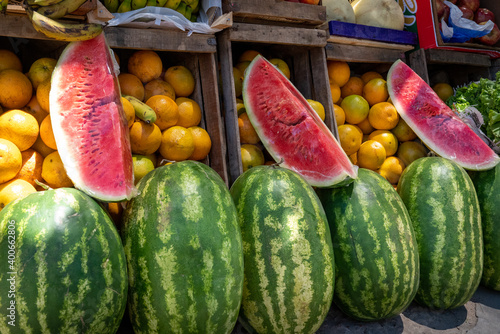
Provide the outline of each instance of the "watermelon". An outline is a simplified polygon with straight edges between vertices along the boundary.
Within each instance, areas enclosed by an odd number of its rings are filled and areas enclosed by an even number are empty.
[[[303,176],[310,185],[320,187],[340,186],[349,182],[357,177],[357,167],[353,165],[334,136],[307,101],[288,79],[272,64],[259,54],[247,68],[243,85],[243,98],[248,117],[265,147],[272,157],[284,167],[292,170]]]
[[[50,116],[57,147],[68,176],[76,187],[93,197],[105,201],[115,202],[129,199],[136,194],[134,181],[132,157],[127,122],[120,98],[120,90],[109,48],[103,33],[93,39],[69,43],[62,53],[52,74],[50,97]]]
[[[234,204],[226,184],[216,172],[203,163],[194,161],[183,161],[157,168],[149,173],[138,183],[139,195],[130,201],[124,212],[122,234],[127,260],[130,286],[128,306],[132,325],[136,333],[230,333],[236,324],[242,296],[243,276],[243,254],[241,236]]]
[[[334,257],[329,228],[324,210],[312,187],[297,173],[285,168],[274,166],[256,166],[241,174],[232,185],[230,190],[236,205],[243,242],[245,281],[243,289],[242,310],[240,314],[240,322],[249,332],[266,333],[314,333],[321,325],[327,314],[332,302],[334,283]]]
[[[433,309],[452,309],[463,305],[471,298],[480,283],[483,267],[483,241],[479,203],[474,186],[467,172],[455,162],[441,157],[424,157],[414,161],[403,171],[397,189],[408,210],[416,235],[420,260],[420,283],[415,299],[418,303]]]
[[[376,321],[392,317],[404,311],[412,301],[417,291],[419,280],[419,259],[416,239],[409,215],[404,204],[392,185],[376,172],[361,167],[358,172],[358,178],[346,187],[325,189],[316,189],[325,210],[330,227],[336,264],[334,303],[347,315],[360,321]]]
[[[481,219],[483,232],[484,252],[484,263],[482,279],[482,284],[487,287],[495,290],[500,291],[500,198],[500,164],[493,169],[486,171],[472,173],[472,180],[474,184],[478,198],[481,214]]]
[[[0,306],[0,334],[15,333],[115,333],[123,317],[126,304],[128,285],[125,254],[119,235],[107,213],[91,198],[79,190],[72,188],[61,188],[34,193],[10,203],[0,212]]]
[[[467,170],[489,170],[499,163],[500,159],[490,147],[443,102],[430,86],[415,73],[410,67],[398,59],[391,67],[387,76],[387,84],[390,97],[400,116],[417,135],[426,146],[440,156],[452,160]]]

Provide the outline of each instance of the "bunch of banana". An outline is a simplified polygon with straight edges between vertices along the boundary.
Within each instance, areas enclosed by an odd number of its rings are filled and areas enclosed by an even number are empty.
[[[102,24],[90,23],[76,23],[62,22],[57,20],[65,15],[74,11],[80,7],[86,0],[25,0],[24,6],[28,17],[36,30],[44,34],[48,37],[58,40],[71,42],[72,41],[78,41],[87,40],[95,37],[101,33],[103,28]]]
[[[199,0],[102,0],[105,7],[112,13],[122,13],[142,8],[147,6],[164,7],[172,9],[177,11],[183,15],[189,20],[195,22],[197,18],[197,14],[199,10]],[[50,0],[30,0],[33,1],[52,1]],[[62,0],[66,2],[71,0]]]

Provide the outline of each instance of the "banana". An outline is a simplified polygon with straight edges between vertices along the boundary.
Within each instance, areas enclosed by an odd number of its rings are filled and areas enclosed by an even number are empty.
[[[145,7],[148,0],[132,0],[131,3],[131,9],[134,10],[138,9],[143,8]]]
[[[63,23],[49,18],[35,11],[28,5],[25,9],[32,24],[35,29],[50,38],[56,39],[57,40],[70,42],[73,41],[81,41],[91,39],[99,35],[103,30],[102,24],[90,23]]]
[[[131,0],[123,0],[119,6],[117,10],[117,13],[122,13],[126,12],[131,11]]]
[[[177,9],[181,1],[182,0],[167,0],[166,4],[163,6],[174,10],[176,10]]]
[[[147,104],[132,96],[127,95],[123,95],[123,97],[127,99],[133,105],[135,112],[136,117],[149,124],[150,123],[154,123],[156,120],[156,114],[154,110],[149,106]]]
[[[189,5],[196,4],[194,3],[198,0],[182,0],[182,3],[183,1],[186,5],[187,6],[191,6]]]
[[[156,7],[156,0],[147,0],[146,6],[151,6]]]
[[[38,8],[37,12],[49,18],[53,19],[57,19],[77,10],[86,0],[63,0],[56,4]]]
[[[26,0],[27,4],[31,6],[48,6],[56,4],[62,1],[63,0]]]
[[[0,3],[0,12],[5,13],[8,5],[8,0],[1,0]]]
[[[157,7],[161,7],[165,6],[165,5],[167,1],[168,0],[156,0],[156,5]]]
[[[186,6],[186,9],[184,15],[189,21],[191,18],[192,12],[192,8],[190,6]]]
[[[192,9],[192,14],[197,14],[199,12],[200,6],[199,0],[196,0],[196,1],[189,5]]]
[[[184,16],[186,15],[186,7],[187,7],[185,3],[183,2],[181,2],[177,8],[178,9],[174,9],[178,12]]]
[[[120,4],[120,1],[118,0],[104,0],[103,4],[110,13],[116,13],[118,8]]]

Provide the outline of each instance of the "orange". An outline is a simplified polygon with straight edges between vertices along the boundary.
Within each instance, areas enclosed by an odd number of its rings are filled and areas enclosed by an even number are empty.
[[[386,80],[379,78],[375,78],[366,83],[363,88],[363,96],[368,102],[370,106],[380,102],[386,102],[389,97],[389,95]]]
[[[35,180],[42,182],[42,178],[41,174],[44,157],[39,153],[33,149],[28,149],[28,150],[21,152],[22,158],[22,165],[21,169],[15,177],[15,179],[22,179],[30,183],[31,185],[36,186]]]
[[[164,80],[170,84],[171,84],[174,89],[176,97],[188,97],[193,93],[195,85],[195,80],[193,75],[189,69],[184,66],[173,66],[168,68],[164,76]]]
[[[419,158],[427,156],[427,150],[424,145],[418,142],[414,141],[407,141],[400,144],[397,153],[397,157],[401,159],[406,166],[408,166],[414,161]]]
[[[243,172],[251,168],[259,165],[263,165],[265,163],[265,159],[264,155],[262,151],[258,146],[251,144],[243,144],[240,148]]]
[[[0,184],[10,180],[15,177],[20,170],[22,166],[22,155],[20,151],[15,144],[5,139],[0,138]]]
[[[361,75],[361,79],[363,80],[364,84],[368,83],[371,80],[377,78],[383,79],[383,77],[380,73],[373,71],[368,71]]]
[[[355,94],[358,95],[362,95],[362,94],[364,83],[362,79],[358,77],[350,77],[346,84],[341,88],[341,97],[344,98],[347,96]]]
[[[16,145],[20,151],[26,150],[34,144],[39,134],[39,126],[35,117],[25,111],[17,109],[13,109],[0,115],[0,138],[7,139]]]
[[[40,83],[36,90],[36,94],[37,100],[41,108],[47,112],[48,114],[50,111],[50,98],[51,80],[47,80],[41,83]]]
[[[394,128],[398,124],[399,120],[399,115],[395,107],[391,103],[387,102],[380,102],[375,104],[371,107],[369,111],[368,118],[370,123],[375,129],[384,130],[389,130]]]
[[[431,88],[434,90],[441,100],[445,101],[450,97],[454,95],[454,90],[449,84],[441,82],[436,84]]]
[[[30,80],[32,84],[34,89],[36,90],[39,84],[47,80],[51,80],[52,73],[57,63],[57,60],[53,58],[49,58],[43,57],[45,58],[40,58],[34,61],[31,65],[27,75]]]
[[[188,159],[193,160],[202,160],[206,158],[209,153],[211,149],[211,145],[212,145],[210,136],[206,130],[198,126],[193,126],[188,128],[189,132],[190,131],[194,141],[194,151]]]
[[[147,83],[144,87],[145,92],[144,96],[144,100],[146,101],[151,97],[155,95],[164,95],[170,97],[173,101],[176,98],[174,88],[168,83],[162,79],[160,78],[156,78],[158,79],[154,79]]]
[[[153,123],[147,124],[141,121],[135,121],[129,131],[131,147],[132,153],[137,154],[143,155],[147,155],[152,154],[157,151],[160,146],[162,138],[161,131],[157,125]]]
[[[174,126],[167,129],[162,134],[161,144],[159,150],[160,154],[166,159],[173,161],[180,161],[188,159],[192,155],[194,151],[194,140],[190,130],[180,126]]]
[[[127,121],[128,128],[130,128],[134,122],[135,120],[135,110],[133,106],[130,101],[123,97],[121,97],[121,101],[123,108]]]
[[[318,115],[322,121],[325,121],[325,110],[323,106],[320,102],[311,99],[307,99],[307,101]]]
[[[339,101],[341,97],[341,90],[337,83],[333,82],[331,82],[329,83],[332,100],[333,103],[339,103]]]
[[[135,185],[147,174],[155,168],[155,165],[152,160],[147,157],[148,156],[134,154],[133,156],[132,154],[133,165],[134,179],[134,183]]]
[[[42,166],[42,176],[45,181],[49,187],[54,188],[69,187],[73,187],[73,184],[71,180],[68,176],[65,169],[59,154],[57,150],[45,157]]]
[[[155,123],[161,131],[162,131],[172,126],[176,125],[179,119],[179,114],[178,107],[175,101],[169,97],[164,95],[156,95],[149,98],[145,103],[152,108],[155,112],[157,117]]]
[[[386,153],[385,149],[382,144],[377,141],[373,140],[369,140],[362,143],[357,153],[358,166],[367,169],[376,170],[381,167],[386,158]]]
[[[355,125],[358,126],[360,128],[364,135],[368,135],[375,130],[370,123],[367,117],[363,121]]]
[[[242,93],[243,81],[243,75],[239,69],[235,67],[233,67],[233,76],[235,95],[236,97],[240,97]]]
[[[36,96],[37,95],[33,95],[31,99],[28,103],[23,109],[25,111],[34,116],[38,123],[40,125],[43,120],[48,114],[48,112],[41,107]]]
[[[55,150],[49,147],[45,144],[41,138],[40,134],[37,138],[37,139],[31,148],[38,152],[44,157],[45,157],[49,154],[55,151]]]
[[[152,50],[140,50],[133,53],[129,59],[127,64],[128,72],[136,76],[140,79],[142,83],[146,83],[161,76],[163,68],[162,61],[158,54]]]
[[[20,179],[15,179],[2,184],[0,184],[0,211],[9,203],[17,199],[21,199],[27,196],[32,193],[36,192],[34,186],[24,180]]]
[[[361,131],[357,126],[349,124],[339,125],[338,129],[339,141],[343,149],[348,156],[358,151],[362,143],[362,139],[363,135]]]
[[[248,61],[242,61],[244,62],[239,62],[234,66],[240,71],[244,78],[245,75],[245,71],[246,69],[250,64],[252,62]]]
[[[382,144],[384,147],[386,151],[386,155],[389,156],[396,154],[398,147],[398,141],[395,135],[391,132],[387,130],[376,130],[371,133],[368,137],[369,140],[375,140]]]
[[[377,172],[392,184],[397,184],[403,171],[405,168],[404,162],[400,159],[394,156],[390,156],[385,159],[381,166],[377,171]]]
[[[278,68],[284,75],[287,79],[290,79],[290,70],[288,65],[284,60],[277,58],[273,58],[268,61],[270,62]]]
[[[348,81],[350,77],[350,68],[347,62],[341,61],[327,60],[327,66],[328,74],[330,82],[335,82],[340,87],[344,86]]]
[[[50,115],[49,115],[45,117],[40,126],[40,136],[44,144],[48,146],[50,148],[54,150],[57,150],[57,144],[54,135],[52,127]]]
[[[192,126],[196,126],[200,124],[202,116],[202,112],[200,107],[198,103],[190,98],[182,97],[178,97],[175,101],[178,106],[179,118],[176,125],[182,126],[187,128]]]
[[[334,109],[334,114],[337,127],[345,123],[345,112],[339,105],[335,104],[333,105]]]
[[[260,139],[254,128],[251,123],[246,112],[243,112],[238,118],[238,123],[240,139],[240,143],[243,143],[256,144],[260,142]]]
[[[344,110],[345,114],[345,121],[350,124],[357,124],[363,121],[368,115],[370,108],[368,103],[362,96],[358,95],[350,95],[345,98],[341,101],[340,107]]]
[[[130,73],[120,73],[118,77],[121,93],[123,95],[127,95],[135,97],[143,102],[145,95],[145,90],[143,85],[140,79],[136,76]]]
[[[0,71],[7,69],[13,69],[22,72],[23,70],[22,64],[20,59],[19,58],[16,54],[9,50],[4,49],[0,49]]]
[[[24,107],[30,100],[32,96],[33,90],[31,82],[26,75],[19,71],[12,69],[7,69],[0,72],[0,104],[7,109],[19,109]]]
[[[245,61],[251,62],[257,55],[261,55],[261,53],[257,51],[253,50],[247,50],[243,52],[238,59],[238,62],[247,62]]]
[[[119,226],[121,224],[123,211],[122,202],[109,202],[111,203],[107,203],[107,211],[111,217],[114,223]]]
[[[352,164],[358,165],[357,164],[357,152],[354,153],[348,156]]]
[[[407,124],[402,118],[400,118],[397,125],[392,129],[391,130],[391,131],[397,138],[399,142],[402,142],[416,139],[418,137],[415,133]]]

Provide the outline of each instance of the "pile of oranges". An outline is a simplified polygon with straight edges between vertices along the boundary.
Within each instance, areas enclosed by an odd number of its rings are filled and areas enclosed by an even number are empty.
[[[351,75],[349,63],[342,61],[329,60],[327,65],[331,91],[340,144],[352,162],[360,167],[376,171],[394,185],[398,183],[401,174],[407,165],[416,159],[427,155],[427,149],[422,145],[413,131],[400,117],[389,96],[386,80],[380,73],[373,71],[366,72],[359,76]]]

